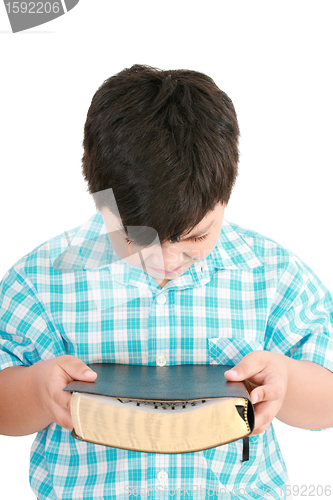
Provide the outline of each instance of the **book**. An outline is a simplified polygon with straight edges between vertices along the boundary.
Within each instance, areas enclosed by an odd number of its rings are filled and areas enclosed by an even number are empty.
[[[77,439],[97,444],[136,451],[158,453],[188,453],[216,447],[240,439],[245,439],[254,429],[254,411],[246,384],[242,382],[230,382],[225,379],[224,373],[231,366],[219,365],[174,365],[165,367],[103,363],[95,363],[88,366],[98,374],[95,382],[72,381],[63,389],[72,393],[70,409],[73,423],[72,436]]]

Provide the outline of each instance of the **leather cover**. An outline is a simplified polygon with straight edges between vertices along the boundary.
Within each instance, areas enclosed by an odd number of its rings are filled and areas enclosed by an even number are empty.
[[[88,365],[98,375],[95,382],[72,381],[63,390],[71,392],[82,392],[99,395],[131,399],[165,401],[180,401],[227,397],[244,397],[250,401],[248,392],[243,382],[228,382],[223,374],[232,367],[225,365],[209,365],[203,364],[192,365],[188,364],[167,366],[162,367],[141,365],[131,365],[104,363],[95,363]]]

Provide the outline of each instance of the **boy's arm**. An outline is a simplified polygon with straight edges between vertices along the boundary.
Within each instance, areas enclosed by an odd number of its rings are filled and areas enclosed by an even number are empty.
[[[0,434],[14,436],[21,436],[35,433],[41,430],[47,426],[52,422],[51,418],[46,414],[44,407],[37,393],[35,381],[35,364],[28,367],[24,366],[13,366],[0,371]]]
[[[319,365],[313,362],[304,360],[296,360],[285,356],[288,367],[288,384],[286,394],[282,405],[277,417],[281,421],[290,425],[307,429],[323,429],[333,426],[333,373],[326,368]]]
[[[38,362],[28,367],[24,366],[16,366],[3,369],[0,373],[0,434],[15,436],[27,435],[40,431],[53,422],[69,430],[73,428],[70,412],[71,393],[64,392],[63,388],[70,382],[74,380],[93,381],[97,375],[83,362],[74,356],[66,355],[47,360]]]
[[[295,360],[284,355],[265,351],[255,351],[248,354],[233,368],[225,373],[227,380],[234,381],[249,380],[255,388],[250,392],[251,400],[255,405],[255,427],[253,435],[258,434],[267,429],[274,417],[292,426],[308,429],[321,429],[333,426],[333,373],[327,369],[313,362],[302,360]]]

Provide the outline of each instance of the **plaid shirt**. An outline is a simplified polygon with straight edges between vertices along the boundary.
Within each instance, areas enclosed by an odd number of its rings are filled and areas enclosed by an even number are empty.
[[[330,294],[310,269],[291,252],[269,239],[224,220],[219,240],[215,248],[205,260],[194,263],[182,276],[169,281],[162,290],[149,275],[117,259],[107,235],[101,214],[98,210],[88,222],[41,245],[18,261],[5,275],[0,286],[0,369],[16,365],[27,365],[67,354],[74,355],[88,364],[107,362],[129,364],[155,365],[161,355],[168,364],[236,364],[250,351],[263,349],[300,359],[313,361],[333,371],[333,302]],[[284,486],[289,480],[272,424],[263,434],[250,437],[250,461],[242,462],[242,440],[214,448],[187,454],[157,454],[134,452],[75,440],[67,429],[53,423],[37,434],[31,449],[30,485],[40,500],[66,499],[167,498],[175,497],[208,498],[285,498]]]

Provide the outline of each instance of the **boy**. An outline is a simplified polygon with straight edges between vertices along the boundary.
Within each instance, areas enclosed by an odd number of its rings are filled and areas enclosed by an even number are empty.
[[[96,92],[87,116],[84,134],[83,173],[98,210],[87,223],[45,243],[21,259],[6,274],[0,287],[0,433],[10,435],[38,433],[31,449],[30,484],[39,499],[167,498],[174,496],[201,498],[285,498],[286,470],[271,422],[276,417],[291,425],[312,430],[333,426],[333,302],[330,294],[305,263],[270,239],[226,221],[223,216],[237,175],[239,129],[233,104],[211,79],[200,73],[181,70],[167,72],[144,66],[134,66],[108,79]],[[228,380],[251,380],[251,399],[255,405],[255,429],[250,439],[250,459],[242,463],[242,440],[196,453],[173,455],[139,453],[77,441],[71,436],[70,395],[62,390],[72,379],[92,381],[97,377],[86,365],[97,362],[155,365],[223,363],[235,367],[225,374]]]

